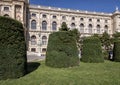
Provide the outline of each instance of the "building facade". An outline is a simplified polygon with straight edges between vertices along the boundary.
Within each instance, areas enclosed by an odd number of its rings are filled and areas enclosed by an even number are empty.
[[[120,32],[120,12],[117,7],[114,13],[105,13],[93,12],[76,10],[66,9],[61,8],[49,7],[37,5],[30,5],[28,0],[0,0],[0,16],[4,16],[13,18],[23,23],[24,28],[25,28],[27,44],[28,51],[39,53],[42,57],[42,55],[44,56],[46,52],[49,35],[50,34],[53,32],[59,31],[59,27],[60,28],[62,23],[65,22],[71,30],[75,28],[81,33],[81,36],[89,36],[95,34],[101,34],[106,31],[107,33],[111,35],[117,31]]]

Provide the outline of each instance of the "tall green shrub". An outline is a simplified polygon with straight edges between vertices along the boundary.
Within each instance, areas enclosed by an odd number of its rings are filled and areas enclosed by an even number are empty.
[[[116,41],[118,42],[114,42],[113,55],[113,57],[114,61],[120,62],[120,41]]]
[[[89,38],[85,38],[83,42],[83,46],[82,55],[83,53],[82,57],[82,61],[87,62],[93,63],[92,62],[94,63],[103,62],[104,60],[102,52],[101,44],[100,40],[96,37],[87,37]]]
[[[58,32],[50,34],[48,44],[46,56],[46,64],[47,66],[56,67],[60,67],[58,68],[64,67],[68,67],[75,66],[79,64],[78,51],[75,37],[73,32],[67,31],[69,32]]]
[[[9,18],[1,17],[0,18],[0,79],[16,78],[18,78],[22,76],[26,73],[26,66],[27,62],[26,53],[26,48],[25,44],[24,31],[23,27],[21,23],[15,20]]]

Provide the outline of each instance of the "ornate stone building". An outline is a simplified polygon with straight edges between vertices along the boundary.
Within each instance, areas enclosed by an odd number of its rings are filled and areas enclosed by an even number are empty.
[[[77,28],[83,37],[84,36],[89,36],[95,34],[101,34],[106,31],[107,32],[111,35],[112,34],[116,31],[120,32],[120,12],[117,7],[114,13],[104,13],[94,12],[75,10],[68,9],[49,7],[37,5],[30,5],[28,0],[0,0],[0,16],[4,16],[13,18],[18,20],[21,22],[22,22],[26,32],[26,36],[28,51],[37,52],[35,53],[40,53],[41,55],[45,55],[48,41],[49,35],[49,34],[53,32],[58,31],[62,23],[65,22],[71,30],[75,28]]]

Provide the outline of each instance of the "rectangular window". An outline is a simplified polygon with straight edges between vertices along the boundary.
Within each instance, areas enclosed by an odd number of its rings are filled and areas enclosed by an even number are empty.
[[[31,48],[31,52],[36,52],[36,48]]]
[[[43,48],[42,51],[44,54],[46,52],[46,48]]]
[[[4,11],[9,11],[9,7],[4,7]]]
[[[36,17],[36,14],[34,13],[32,13],[32,17]]]

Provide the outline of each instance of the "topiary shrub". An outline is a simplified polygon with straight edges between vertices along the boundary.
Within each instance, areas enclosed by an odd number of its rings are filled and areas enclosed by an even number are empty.
[[[50,34],[48,44],[46,56],[46,65],[48,66],[61,68],[64,67],[70,67],[74,66],[79,65],[79,62],[78,51],[75,37],[73,32],[67,31],[69,32],[58,32]]]
[[[113,55],[113,60],[119,62],[120,62],[120,41],[116,41],[118,42],[114,42]]]
[[[96,63],[103,62],[104,60],[102,52],[101,44],[101,40],[100,42],[99,38],[95,37],[87,37],[89,38],[85,38],[83,41],[83,48],[82,52],[83,56],[82,54],[82,60],[83,62]]]
[[[25,75],[26,71],[27,60],[26,55],[26,48],[25,44],[24,31],[22,24],[19,22],[10,18],[0,17],[0,80],[3,79],[14,78],[18,78],[24,75]]]

